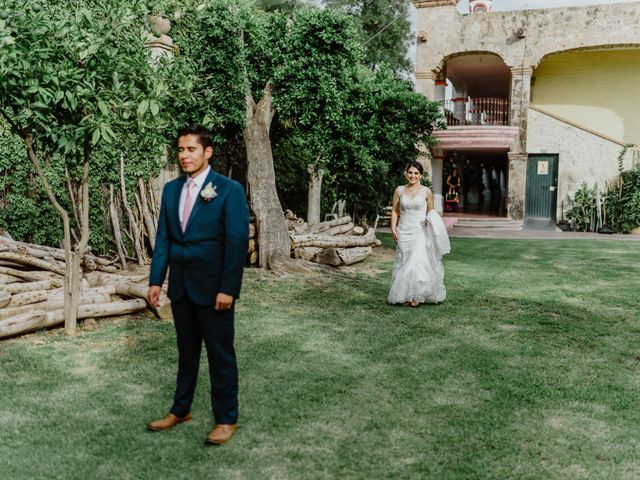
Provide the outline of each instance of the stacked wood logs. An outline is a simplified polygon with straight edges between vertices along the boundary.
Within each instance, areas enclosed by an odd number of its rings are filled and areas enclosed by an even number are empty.
[[[8,237],[0,235],[0,338],[64,323],[64,281],[65,259],[63,250],[15,241]],[[148,289],[146,285],[146,275],[138,276],[116,274],[116,268],[111,261],[87,253],[82,264],[84,273],[81,286],[78,319],[83,319],[127,314],[147,309],[146,297]]]
[[[291,211],[287,210],[285,214],[288,223],[289,233],[295,258],[333,266],[350,265],[361,261],[368,257],[372,252],[373,247],[381,245],[380,241],[376,239],[374,229],[366,230],[362,227],[354,225],[350,216],[345,216],[329,221],[319,223],[311,226],[294,215]]]
[[[249,229],[248,254],[249,265],[256,265],[258,262],[258,256],[257,231],[256,227],[255,218],[252,217],[250,222]]]

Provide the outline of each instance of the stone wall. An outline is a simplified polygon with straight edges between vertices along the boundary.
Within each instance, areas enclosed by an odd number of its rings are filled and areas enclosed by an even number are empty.
[[[614,46],[640,46],[640,2],[579,7],[501,12],[462,15],[452,6],[443,6],[428,8],[418,8],[418,31],[426,32],[426,41],[417,43],[416,77],[441,68],[445,59],[455,54],[477,52],[490,52],[499,55],[509,67],[521,66],[536,67],[546,55],[567,50]],[[523,29],[524,38],[517,36],[518,29]]]
[[[562,200],[568,196],[572,199],[584,181],[591,188],[595,183],[601,191],[605,188],[605,182],[615,179],[618,174],[617,157],[623,148],[621,144],[560,120],[530,107],[528,117],[529,127],[527,137],[528,154],[540,153],[559,154],[557,218],[561,218]],[[633,151],[629,150],[625,158],[624,168],[629,170],[632,166]]]

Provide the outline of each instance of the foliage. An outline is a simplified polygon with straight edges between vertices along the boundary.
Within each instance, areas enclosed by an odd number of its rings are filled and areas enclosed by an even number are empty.
[[[255,5],[259,8],[267,12],[276,12],[289,13],[303,6],[303,2],[300,0],[257,0]]]
[[[282,63],[274,71],[274,106],[285,122],[298,130],[298,135],[304,136],[306,145],[311,149],[315,157],[325,159],[328,147],[335,137],[335,128],[342,121],[348,98],[349,85],[353,82],[354,66],[360,62],[362,53],[355,29],[347,16],[331,10],[303,9],[293,15],[291,25],[286,29],[282,52]]]
[[[251,28],[252,17],[248,2],[233,0],[188,0],[180,3],[180,16],[172,22],[171,36],[180,49],[172,64],[172,80],[173,94],[167,104],[174,131],[187,124],[203,124],[215,134],[214,143],[223,144],[238,136],[244,127],[246,84],[246,54],[243,43],[243,36],[246,29]]]
[[[61,245],[62,229],[60,223],[51,220],[57,218],[57,213],[49,201],[38,178],[33,174],[33,168],[26,155],[26,149],[23,142],[10,132],[7,127],[0,124],[0,229],[8,231],[14,238],[45,245]],[[57,190],[64,191],[64,168],[61,164],[59,156],[54,156],[45,167],[45,172],[50,183]]]
[[[573,207],[566,214],[568,219],[575,221],[575,227],[576,231],[590,231],[592,227],[593,217],[596,210],[595,198],[597,193],[597,186],[590,188],[583,182],[580,189],[576,191],[573,203],[574,203]]]
[[[640,225],[640,165],[636,165],[632,170],[621,172],[620,176],[617,182],[609,186],[606,193],[605,209],[608,223],[620,233],[627,233]]]
[[[336,160],[331,171],[338,197],[346,200],[350,211],[359,216],[372,216],[389,202],[396,186],[404,181],[402,174],[405,165],[419,155],[418,144],[430,146],[434,142],[431,132],[436,128],[443,128],[444,124],[437,104],[414,92],[408,83],[395,79],[389,70],[383,69],[374,73],[361,69],[351,87],[348,107],[335,142],[333,153]]]
[[[52,187],[62,205],[68,210],[72,204],[65,192],[78,187],[82,162],[91,159],[91,217],[98,228],[94,239],[104,239],[104,197],[101,185],[118,182],[118,166],[121,154],[126,158],[131,188],[139,175],[145,178],[157,173],[166,126],[161,114],[162,104],[168,92],[162,63],[152,69],[144,42],[152,37],[145,24],[146,4],[142,0],[92,1],[81,5],[71,1],[51,1],[44,5],[7,0],[3,3],[9,13],[0,22],[0,109],[5,125],[21,138],[32,137],[41,165],[46,160],[45,171],[53,172]],[[19,189],[19,177],[11,180],[11,194],[7,196],[8,208],[19,211],[37,193]],[[37,218],[20,217],[12,220],[12,230],[18,238],[28,239],[20,232],[39,231]],[[54,233],[55,225],[49,217],[50,226],[45,237],[52,244],[61,232]],[[25,184],[32,188],[37,187],[37,182],[31,179]],[[2,148],[8,148],[12,141],[7,139]],[[26,158],[24,153],[16,158]]]
[[[409,13],[410,0],[324,0],[329,7],[342,9],[354,17],[359,27],[361,42],[365,48],[365,64],[374,71],[384,65],[392,70],[396,76],[404,76],[412,71],[412,63],[408,58],[408,49],[412,41],[410,28]]]

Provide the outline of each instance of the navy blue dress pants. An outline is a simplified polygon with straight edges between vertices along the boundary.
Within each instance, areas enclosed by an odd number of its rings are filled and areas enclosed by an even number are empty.
[[[234,342],[234,309],[216,311],[213,306],[197,306],[185,295],[180,301],[171,303],[177,339],[179,362],[174,402],[170,412],[181,418],[190,412],[196,386],[200,362],[202,344],[204,340],[207,353],[211,386],[211,403],[214,417],[217,424],[236,424],[238,415],[238,376]]]

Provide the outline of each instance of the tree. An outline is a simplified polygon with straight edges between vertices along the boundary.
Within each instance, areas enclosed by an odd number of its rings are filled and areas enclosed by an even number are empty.
[[[383,68],[376,72],[361,69],[352,85],[349,95],[349,107],[345,112],[331,154],[334,159],[330,171],[338,197],[345,200],[355,215],[365,216],[370,212],[376,212],[390,200],[394,188],[402,181],[401,174],[405,165],[419,155],[418,145],[432,146],[436,140],[431,136],[432,130],[446,128],[438,104],[413,91],[410,83],[396,79],[390,70]]]
[[[23,141],[33,166],[50,200],[62,219],[64,232],[65,266],[65,329],[68,334],[75,334],[82,260],[89,249],[89,180],[91,157],[102,146],[131,137],[132,131],[146,128],[138,119],[150,113],[145,120],[148,130],[135,141],[140,145],[147,138],[153,146],[153,117],[160,112],[162,98],[167,92],[160,79],[151,68],[143,40],[151,34],[144,28],[146,5],[140,0],[93,1],[81,7],[64,2],[34,3],[26,5],[14,0],[5,0],[3,18],[0,23],[0,116]],[[71,252],[71,221],[59,193],[52,189],[43,169],[43,163],[56,154],[60,155],[68,172],[80,180],[81,198],[80,238]]]
[[[310,158],[306,166],[309,176],[307,222],[311,224],[320,222],[320,207],[323,176],[330,159],[329,151],[336,134],[337,126],[344,121],[344,112],[349,102],[348,93],[354,78],[355,69],[362,59],[362,53],[355,28],[347,16],[334,10],[303,9],[293,15],[291,24],[285,31],[281,66],[275,70],[274,81],[276,108],[286,123],[291,125]]]
[[[266,12],[275,12],[290,13],[299,8],[303,7],[303,2],[300,0],[256,0],[256,6],[260,9]]]
[[[412,42],[408,12],[410,0],[325,0],[326,4],[331,8],[341,9],[357,19],[365,52],[365,63],[370,69],[375,70],[383,64],[392,69],[397,76],[409,73],[412,69],[411,61],[407,57],[408,49]]]

